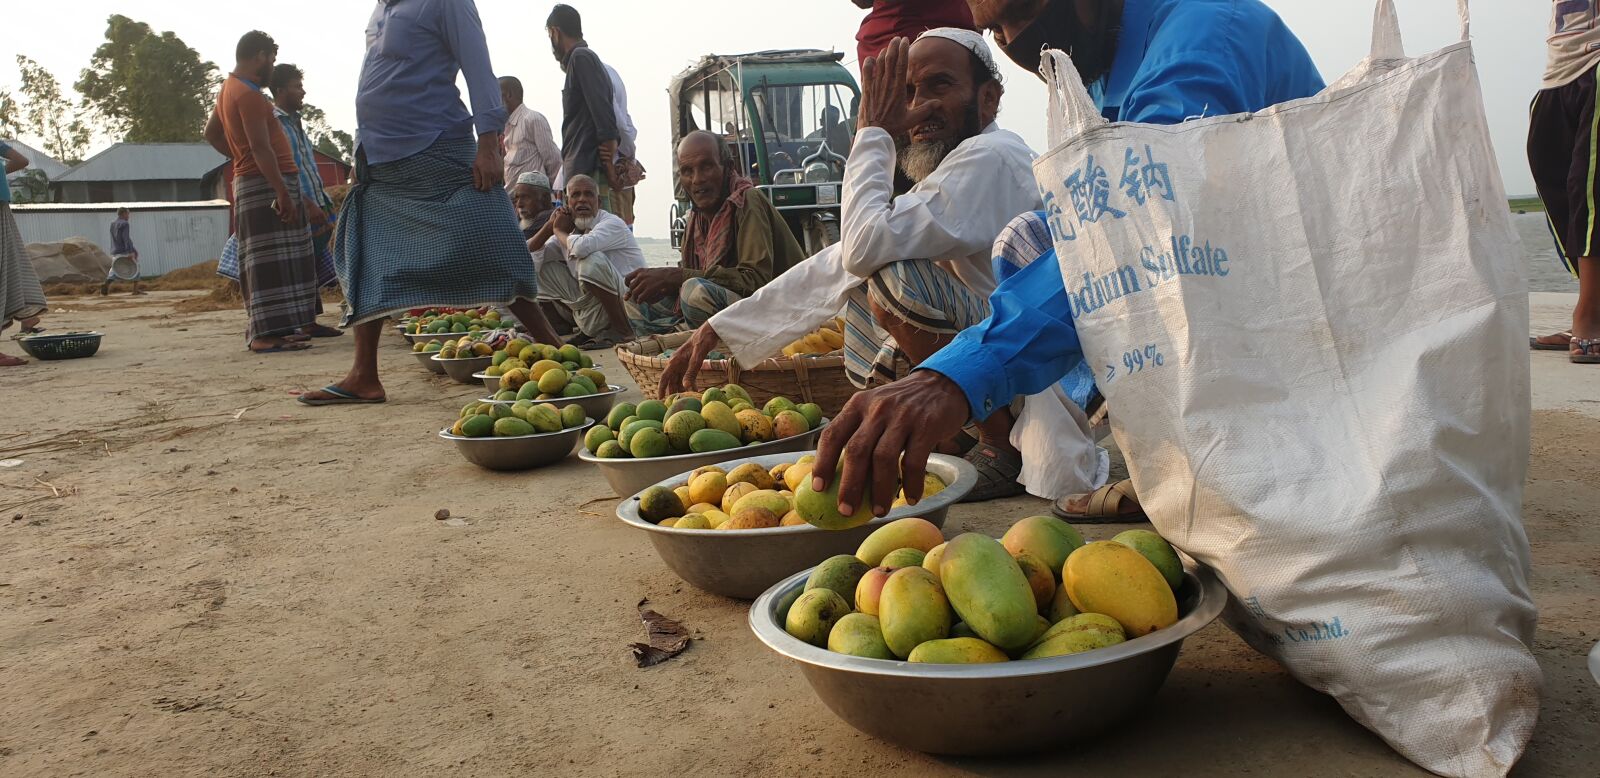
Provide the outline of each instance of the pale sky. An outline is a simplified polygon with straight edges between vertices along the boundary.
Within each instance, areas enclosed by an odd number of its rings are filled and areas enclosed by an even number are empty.
[[[584,17],[585,37],[596,52],[619,71],[627,86],[642,161],[651,172],[638,194],[636,229],[641,236],[666,237],[670,201],[670,137],[666,88],[670,78],[703,54],[744,52],[776,48],[831,48],[845,53],[845,64],[858,76],[853,35],[864,13],[847,0],[686,0],[573,0]],[[226,73],[239,35],[254,27],[270,32],[280,45],[280,61],[298,64],[306,73],[307,99],[325,110],[336,127],[355,129],[353,101],[363,53],[363,29],[375,4],[358,0],[276,0],[270,3],[223,3],[194,0],[79,0],[63,6],[36,2],[10,2],[0,27],[0,86],[15,91],[18,83],[14,54],[26,54],[52,71],[68,90],[103,38],[106,17],[118,12],[177,35]],[[1534,191],[1524,152],[1528,105],[1541,80],[1550,5],[1536,0],[1481,0],[1473,4],[1473,40],[1489,118],[1507,192],[1518,195]],[[526,103],[545,114],[559,134],[561,74],[542,27],[552,3],[478,0],[497,74],[519,76],[527,89]],[[1328,82],[1355,65],[1369,51],[1372,3],[1367,0],[1267,0],[1304,42]],[[1045,151],[1045,93],[1041,82],[1000,56],[1007,84],[1000,124],[1021,134],[1037,152]],[[1456,3],[1450,0],[1397,0],[1407,51],[1415,56],[1458,40]]]

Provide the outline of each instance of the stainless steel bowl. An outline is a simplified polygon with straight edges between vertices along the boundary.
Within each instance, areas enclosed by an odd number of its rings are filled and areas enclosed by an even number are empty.
[[[435,356],[435,362],[443,366],[444,372],[457,382],[468,384],[477,383],[478,379],[474,378],[474,374],[488,367],[492,361],[492,356],[479,356],[449,359],[443,359]]]
[[[432,372],[441,375],[445,375],[446,371],[444,365],[439,361],[432,358],[439,352],[413,352],[412,354],[423,367]]]
[[[775,585],[753,603],[748,620],[757,637],[772,650],[795,661],[823,703],[846,722],[865,733],[909,749],[949,755],[1006,755],[1050,750],[1107,731],[1135,715],[1154,697],[1174,664],[1184,639],[1216,619],[1227,599],[1226,590],[1211,570],[1189,564],[1178,596],[1180,619],[1174,626],[1114,646],[1068,656],[990,664],[936,665],[854,657],[818,648],[790,636],[782,625],[788,606],[802,590],[810,571],[799,572]]]
[[[454,435],[447,429],[440,431],[439,436],[455,443],[457,449],[468,462],[490,470],[507,471],[527,470],[550,464],[566,458],[578,444],[584,432],[595,422],[587,417],[582,425],[557,432],[515,437],[494,437],[472,438]]]
[[[944,490],[921,501],[918,505],[899,508],[861,527],[837,531],[822,530],[809,525],[733,531],[674,529],[653,524],[639,516],[637,494],[619,504],[616,515],[628,524],[647,532],[659,556],[681,579],[705,591],[737,599],[752,599],[780,580],[798,570],[807,569],[834,555],[854,553],[864,538],[882,524],[915,515],[942,527],[949,508],[974,488],[978,476],[971,464],[959,458],[935,454],[930,457],[928,470],[949,484]],[[723,461],[730,468],[752,461],[766,468],[798,458],[792,452]],[[671,488],[683,485],[692,468],[654,484]]]
[[[420,342],[428,342],[437,340],[442,341],[458,339],[467,333],[420,333],[410,334],[402,333],[407,342],[413,344]]]
[[[603,420],[615,404],[618,396],[625,389],[616,385],[612,385],[604,392],[570,398],[561,398],[549,400],[531,400],[537,403],[549,403],[559,408],[571,404],[577,404],[584,409],[586,416],[599,420]],[[480,402],[509,405],[516,401],[496,400],[492,396],[480,398]]]

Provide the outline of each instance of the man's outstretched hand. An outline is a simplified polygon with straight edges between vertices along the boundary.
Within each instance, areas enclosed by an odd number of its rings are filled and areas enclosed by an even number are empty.
[[[907,501],[914,505],[922,496],[927,460],[937,444],[956,435],[971,416],[965,394],[952,380],[936,372],[923,369],[890,384],[854,395],[824,430],[812,472],[814,490],[821,491],[833,482],[841,456],[848,463],[840,486],[838,508],[843,515],[851,515],[866,497],[866,487],[871,486],[873,514],[881,517],[887,513],[896,495],[896,483],[903,483]]]
[[[658,390],[662,397],[675,393],[688,390],[693,385],[699,369],[709,353],[714,350],[720,338],[708,322],[696,329],[690,339],[680,345],[671,358],[659,381]]]

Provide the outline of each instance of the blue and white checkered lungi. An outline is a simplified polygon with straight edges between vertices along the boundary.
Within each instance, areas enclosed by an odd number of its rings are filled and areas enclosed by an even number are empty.
[[[873,303],[918,330],[941,335],[954,335],[989,316],[988,300],[969,289],[953,274],[928,259],[909,259],[892,262],[874,273],[868,280],[849,293],[845,310],[844,357],[847,378],[858,388],[895,381],[908,360],[889,333],[878,325],[872,309]]]
[[[439,306],[468,307],[537,298],[536,270],[508,196],[501,186],[482,193],[474,188],[471,168],[477,151],[475,139],[440,140],[418,154],[392,162],[370,165],[358,154],[355,182],[340,212],[335,243],[336,267],[348,303],[343,326],[367,322],[407,309]]]

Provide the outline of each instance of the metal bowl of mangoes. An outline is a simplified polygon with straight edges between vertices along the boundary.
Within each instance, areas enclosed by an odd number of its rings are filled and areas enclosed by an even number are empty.
[[[809,452],[791,452],[733,459],[701,467],[698,474],[723,473],[701,481],[693,481],[694,472],[682,472],[658,482],[621,502],[616,513],[623,522],[647,533],[660,557],[681,579],[702,590],[731,598],[750,600],[796,571],[814,566],[831,556],[853,552],[867,535],[879,527],[905,517],[918,517],[941,527],[949,509],[976,486],[977,474],[971,464],[960,458],[931,454],[926,472],[940,484],[915,505],[899,504],[884,516],[847,529],[826,530],[795,519],[794,498],[790,495],[809,474]]]

